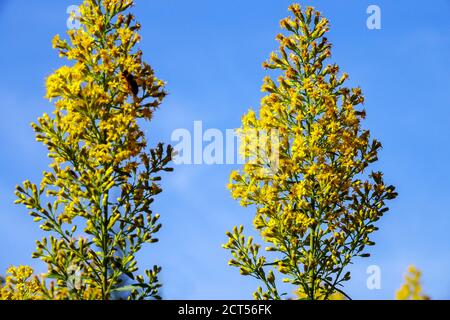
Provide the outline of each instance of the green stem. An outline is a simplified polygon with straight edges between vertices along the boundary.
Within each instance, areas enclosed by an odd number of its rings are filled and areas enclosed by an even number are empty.
[[[108,279],[108,273],[109,269],[108,264],[108,257],[109,253],[108,244],[109,241],[108,236],[108,226],[109,222],[108,209],[108,204],[105,202],[103,209],[103,214],[102,239],[102,266],[103,270],[102,293],[102,300],[109,300]],[[109,192],[105,195],[108,196]]]

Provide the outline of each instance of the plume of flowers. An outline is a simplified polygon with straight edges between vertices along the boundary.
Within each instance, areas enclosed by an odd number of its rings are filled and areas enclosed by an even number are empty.
[[[133,0],[85,0],[80,7],[80,28],[68,31],[68,39],[54,38],[53,45],[59,52],[60,56],[68,59],[70,63],[60,68],[46,79],[47,98],[54,102],[55,109],[52,115],[45,114],[32,124],[37,140],[46,146],[51,159],[50,170],[43,173],[43,179],[39,185],[26,181],[16,189],[17,203],[25,205],[42,230],[48,232],[48,236],[37,242],[37,247],[33,257],[39,258],[48,265],[47,278],[54,279],[57,287],[67,289],[71,299],[99,298],[111,299],[119,295],[134,299],[159,298],[158,289],[161,285],[158,280],[159,266],[154,266],[139,276],[136,255],[145,244],[157,242],[155,235],[161,227],[158,214],[153,213],[151,206],[155,196],[162,191],[160,184],[162,171],[172,171],[168,166],[171,159],[172,149],[161,144],[152,149],[148,148],[142,124],[150,120],[166,95],[163,82],[156,77],[150,65],[143,61],[143,53],[135,47],[141,39],[138,33],[140,26],[129,11],[133,4]]]
[[[349,88],[344,85],[349,75],[340,72],[338,65],[328,63],[331,53],[331,45],[325,36],[329,29],[329,21],[311,7],[303,10],[298,4],[290,6],[291,16],[281,21],[281,26],[285,32],[276,36],[280,44],[279,50],[271,55],[264,67],[275,71],[278,76],[276,81],[267,75],[261,90],[266,93],[257,112],[250,110],[242,119],[242,126],[239,131],[243,142],[241,150],[243,156],[248,160],[242,170],[231,172],[229,188],[233,198],[239,200],[242,206],[255,206],[254,225],[271,254],[263,255],[252,237],[246,238],[243,233],[243,227],[235,227],[232,232],[227,233],[229,241],[223,246],[231,251],[233,258],[228,264],[240,268],[241,274],[256,277],[264,285],[255,292],[255,299],[280,299],[282,295],[277,288],[276,273],[281,274],[284,281],[296,287],[296,292],[308,299],[327,299],[334,293],[343,293],[341,286],[351,275],[344,269],[357,257],[368,257],[367,248],[375,244],[369,237],[377,229],[376,223],[388,209],[386,202],[398,196],[393,186],[384,184],[382,172],[369,172],[368,166],[377,160],[381,143],[371,138],[370,132],[361,127],[366,112],[360,106],[365,101],[360,88]],[[277,139],[267,138],[267,132],[277,132]]]

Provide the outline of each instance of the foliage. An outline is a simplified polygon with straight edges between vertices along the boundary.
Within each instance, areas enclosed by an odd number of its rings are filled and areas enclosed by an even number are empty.
[[[231,173],[229,188],[234,199],[239,199],[242,206],[256,205],[254,224],[263,240],[270,245],[266,248],[277,256],[273,259],[260,253],[260,245],[255,244],[252,237],[246,238],[243,233],[243,227],[235,227],[232,232],[227,233],[229,240],[223,247],[230,250],[233,256],[230,265],[238,267],[242,275],[249,275],[261,281],[265,288],[259,287],[255,294],[255,299],[279,299],[283,296],[277,290],[276,270],[284,276],[283,281],[295,286],[297,291],[309,299],[327,299],[336,292],[345,294],[340,288],[343,282],[350,279],[350,274],[343,271],[357,256],[367,257],[366,247],[374,244],[369,237],[378,228],[374,225],[388,209],[385,202],[397,196],[393,186],[384,185],[381,172],[367,172],[367,167],[377,160],[381,145],[378,141],[371,139],[369,131],[362,129],[361,122],[365,117],[365,111],[359,107],[364,101],[360,88],[348,88],[344,86],[348,74],[339,75],[339,66],[325,63],[331,55],[331,46],[324,35],[329,29],[327,20],[311,7],[303,11],[298,4],[289,8],[293,15],[281,21],[281,27],[287,31],[287,35],[279,34],[276,39],[280,42],[279,52],[272,54],[263,67],[276,70],[280,74],[277,83],[269,77],[265,77],[262,89],[267,95],[262,99],[258,115],[252,109],[243,117],[240,132],[244,143],[241,151],[247,160],[242,170]],[[277,132],[278,139],[263,137],[269,132]]]
[[[47,146],[51,160],[50,171],[44,172],[42,182],[37,185],[28,181],[17,187],[17,202],[26,206],[42,230],[49,232],[48,236],[37,242],[37,247],[33,257],[39,258],[49,265],[46,278],[55,279],[57,289],[66,289],[70,299],[112,299],[119,293],[131,299],[159,298],[158,289],[161,285],[157,279],[161,268],[157,266],[145,271],[146,277],[137,274],[138,268],[135,256],[142,248],[144,244],[157,242],[155,235],[161,227],[158,214],[153,213],[151,207],[154,197],[162,191],[159,182],[162,171],[172,171],[167,166],[171,159],[172,148],[160,144],[154,149],[148,149],[146,139],[140,125],[143,119],[149,121],[165,96],[164,83],[156,78],[151,67],[142,60],[142,52],[134,48],[140,40],[138,33],[140,26],[127,11],[133,4],[133,0],[85,0],[81,6],[80,29],[68,31],[69,40],[54,37],[53,46],[59,50],[60,56],[72,61],[71,65],[62,67],[49,76],[46,83],[48,100],[55,100],[55,110],[53,115],[44,114],[37,123],[32,124],[37,140]]]

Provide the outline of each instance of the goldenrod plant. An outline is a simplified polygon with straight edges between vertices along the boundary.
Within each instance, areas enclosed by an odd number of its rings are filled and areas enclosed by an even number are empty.
[[[0,284],[0,300],[65,300],[70,299],[70,293],[68,289],[63,287],[56,287],[54,281],[49,282],[44,275],[34,275],[34,270],[28,266],[12,266],[7,271],[6,279]],[[87,299],[99,299],[98,291],[92,290],[84,290],[84,297]]]
[[[260,245],[255,243],[252,237],[245,238],[242,225],[227,233],[229,240],[223,247],[231,251],[233,258],[228,264],[239,268],[241,274],[251,276],[259,280],[264,288],[259,287],[253,296],[257,299],[280,299],[284,296],[279,290],[278,272],[282,275],[283,281],[294,286],[301,297],[307,299],[328,299],[337,292],[349,298],[342,289],[343,283],[350,279],[350,273],[345,270],[355,257],[368,257],[367,247],[375,244],[369,237],[378,228],[374,225],[388,209],[386,202],[398,196],[393,186],[385,185],[382,172],[368,172],[368,166],[377,160],[381,143],[371,138],[369,131],[362,128],[361,123],[366,114],[361,105],[365,100],[360,88],[349,88],[344,86],[348,74],[341,74],[338,65],[326,63],[331,55],[331,45],[325,36],[329,28],[329,22],[310,6],[304,10],[297,4],[290,6],[291,16],[281,21],[281,26],[286,32],[276,37],[280,44],[279,51],[271,55],[263,67],[275,70],[278,77],[277,82],[266,76],[262,89],[266,94],[257,113],[251,110],[243,117],[240,132],[243,143],[242,156],[248,159],[242,170],[232,172],[229,185],[233,198],[239,199],[242,206],[256,206],[254,225],[267,247],[268,254],[260,253]],[[263,139],[264,143],[252,143],[255,133],[278,132],[278,139]],[[274,161],[271,152],[278,149],[278,161]]]
[[[396,300],[430,300],[429,296],[423,293],[421,281],[421,272],[415,266],[411,266],[408,268],[408,272],[405,276],[405,281],[403,285],[397,290],[396,295]]]
[[[33,276],[33,268],[26,266],[21,266],[17,267],[10,267],[7,271],[7,275],[5,279],[2,279],[0,286],[0,300],[39,300],[42,298],[41,291],[41,282],[37,276]]]
[[[160,184],[161,172],[173,170],[168,167],[173,149],[160,144],[154,149],[148,148],[142,125],[148,122],[166,95],[163,82],[156,77],[151,67],[143,61],[143,53],[135,48],[140,40],[138,33],[140,26],[128,11],[133,5],[133,0],[85,0],[80,7],[80,28],[68,31],[68,40],[55,36],[53,45],[70,63],[56,70],[46,81],[47,92],[46,97],[56,105],[52,115],[44,114],[33,126],[37,140],[48,148],[48,155],[52,160],[49,171],[44,172],[40,185],[26,181],[16,189],[17,203],[25,205],[43,230],[49,235],[38,242],[33,258],[39,258],[49,266],[45,279],[54,279],[54,291],[67,291],[67,299],[112,299],[116,297],[132,299],[160,299],[158,291],[161,285],[158,280],[160,267],[154,266],[139,276],[136,255],[142,248],[144,244],[157,242],[155,235],[161,227],[159,216],[152,211],[153,198],[162,191]]]

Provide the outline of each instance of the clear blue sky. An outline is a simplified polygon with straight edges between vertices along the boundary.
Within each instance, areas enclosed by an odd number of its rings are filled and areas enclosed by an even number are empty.
[[[372,258],[356,260],[352,267],[353,277],[345,288],[353,298],[392,298],[408,265],[412,263],[424,271],[424,289],[434,298],[450,298],[450,207],[448,203],[450,192],[450,131],[450,0],[422,1],[355,0],[335,1],[314,1],[315,7],[331,20],[330,40],[334,45],[333,60],[349,73],[352,85],[360,85],[365,93],[368,118],[365,124],[384,145],[377,168],[384,170],[386,181],[397,186],[400,198],[392,202],[391,210],[380,222]],[[265,73],[260,65],[277,46],[274,37],[279,32],[278,21],[286,15],[290,0],[213,1],[209,0],[136,0],[135,14],[143,26],[141,46],[148,61],[168,84],[169,96],[149,127],[150,141],[170,141],[171,132],[177,128],[192,129],[194,120],[202,120],[205,128],[238,128],[241,115],[250,107],[257,107],[261,97],[260,86]],[[12,264],[30,264],[40,272],[46,269],[39,261],[31,259],[35,240],[43,235],[24,208],[13,206],[15,185],[26,179],[38,182],[48,163],[45,149],[35,141],[29,124],[44,112],[50,112],[53,108],[44,98],[44,78],[64,63],[50,46],[53,34],[66,32],[66,8],[79,1],[43,0],[0,0],[0,112],[0,271]],[[164,222],[159,244],[147,247],[140,256],[143,266],[158,263],[163,266],[164,298],[208,299],[249,298],[257,285],[251,278],[241,277],[236,270],[227,266],[228,253],[221,249],[225,231],[240,223],[250,225],[253,210],[240,208],[225,188],[232,166],[180,166],[163,180],[165,192],[154,202]],[[378,4],[382,11],[382,30],[366,29],[366,8],[371,4]],[[382,269],[382,289],[370,291],[366,287],[366,268],[374,263]]]

